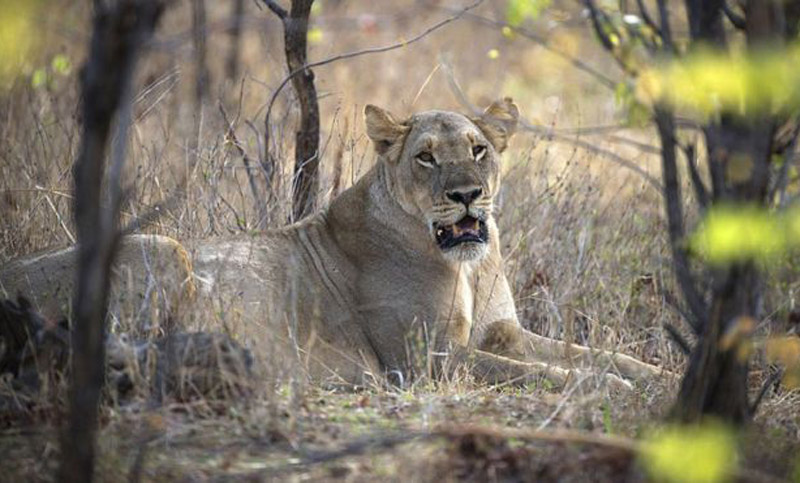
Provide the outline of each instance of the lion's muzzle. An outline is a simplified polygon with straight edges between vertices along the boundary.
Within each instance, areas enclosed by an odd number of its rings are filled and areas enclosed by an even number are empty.
[[[488,229],[485,221],[466,214],[463,218],[452,224],[434,224],[434,233],[437,245],[443,250],[448,250],[465,243],[484,244],[488,242]]]

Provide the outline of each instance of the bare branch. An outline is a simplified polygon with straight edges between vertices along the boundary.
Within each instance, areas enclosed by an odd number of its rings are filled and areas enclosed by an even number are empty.
[[[693,327],[697,323],[695,317],[690,313],[685,310],[675,296],[668,290],[664,290],[662,295],[663,299],[667,306],[674,310],[681,318],[683,320],[687,323],[689,327]]]
[[[604,149],[581,139],[577,135],[573,137],[569,135],[560,133],[551,129],[533,125],[521,117],[519,124],[522,129],[540,135],[545,136],[549,139],[570,144],[605,157],[617,164],[636,173],[661,193],[663,188],[660,182],[635,163],[620,156],[612,151]],[[452,92],[463,109],[475,115],[479,115],[481,111],[468,100],[465,94],[458,84],[452,71],[452,66],[445,62],[441,62]]]
[[[746,30],[746,19],[734,11],[727,2],[723,2],[722,9],[726,16],[733,26],[739,30]]]
[[[243,18],[244,14],[244,0],[234,0],[232,7],[233,12],[231,16],[232,22],[230,33],[231,38],[228,56],[226,63],[226,74],[228,78],[234,80],[238,76],[239,68],[240,47],[241,43]]]
[[[610,36],[605,30],[604,26],[613,25],[605,12],[595,6],[594,0],[584,0],[584,4],[588,7],[592,24],[601,44],[610,54],[622,71],[627,75],[635,77],[636,75],[635,69],[628,65],[626,60],[615,47]]]
[[[674,119],[672,113],[664,107],[656,106],[655,111],[655,118],[662,144],[662,174],[665,204],[668,226],[668,231],[676,279],[694,319],[688,321],[696,334],[700,334],[708,317],[707,307],[698,290],[694,278],[691,273],[687,252],[685,246],[683,212],[681,205],[682,200],[676,160]]]
[[[779,383],[784,371],[781,369],[777,369],[771,374],[763,384],[755,400],[751,403],[750,408],[751,414],[755,414],[763,399],[767,392],[771,387],[775,386]]]
[[[472,12],[464,13],[464,18],[488,27],[499,28],[508,28],[514,33],[534,42],[550,52],[569,62],[575,68],[593,77],[602,85],[610,90],[614,90],[617,86],[617,82],[578,58],[572,56],[552,46],[545,38],[526,28],[511,25],[506,22],[491,19]],[[431,7],[451,13],[461,11],[453,8],[431,4]]]
[[[783,163],[779,169],[771,186],[769,189],[768,200],[774,200],[777,196],[779,208],[786,206],[786,189],[788,185],[790,168],[797,163],[794,155],[800,133],[800,122],[793,125],[788,136],[788,141],[782,146],[776,149],[776,154],[783,156]],[[786,129],[780,129],[779,134]]]
[[[277,16],[282,20],[280,21],[285,21],[288,16],[288,12],[274,0],[262,0],[263,3]]]
[[[681,334],[676,327],[669,323],[665,323],[664,328],[671,339],[678,347],[684,355],[689,355],[691,352],[691,346]]]
[[[710,196],[708,190],[699,173],[697,163],[695,144],[690,144],[685,147],[681,146],[682,149],[686,158],[688,170],[690,175],[690,179],[698,202],[703,210],[708,207],[710,200]]]
[[[386,52],[402,48],[419,41],[426,37],[430,34],[455,21],[462,17],[465,13],[479,6],[485,0],[476,0],[475,2],[461,10],[457,13],[433,25],[411,39],[382,47],[370,48],[362,50],[336,55],[316,62],[308,63],[290,72],[281,82],[275,90],[269,100],[267,110],[265,117],[265,159],[269,159],[269,135],[271,114],[275,101],[282,90],[296,75],[309,69],[326,65],[337,61],[354,58],[367,55]]]
[[[659,15],[660,27],[659,29],[663,44],[670,50],[674,52],[676,49],[673,42],[672,37],[669,15],[669,11],[667,5],[667,0],[657,0]]]
[[[613,53],[614,49],[614,45],[605,31],[602,23],[605,19],[605,15],[598,9],[593,0],[584,0],[584,4],[588,8],[593,27],[603,47],[610,52]]]
[[[721,13],[724,0],[685,0],[687,17],[691,39],[695,41],[705,42],[714,47],[724,47],[726,44],[726,37]]]
[[[643,0],[637,0],[638,9],[646,25],[648,25],[657,35],[662,36],[660,28],[655,22],[651,16]]]
[[[260,227],[266,222],[267,216],[267,206],[265,201],[261,195],[257,186],[255,178],[251,168],[251,160],[236,136],[234,124],[230,122],[226,111],[221,101],[219,102],[219,109],[228,128],[225,135],[226,143],[233,145],[241,157],[245,167],[252,195],[256,204],[258,212],[258,221],[257,226]]]

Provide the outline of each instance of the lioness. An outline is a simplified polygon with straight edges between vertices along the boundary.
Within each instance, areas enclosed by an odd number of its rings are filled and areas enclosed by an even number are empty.
[[[241,309],[253,325],[268,321],[282,328],[315,379],[332,377],[357,385],[387,374],[406,381],[418,366],[419,345],[440,369],[443,361],[467,360],[476,377],[492,382],[545,376],[560,384],[592,363],[609,372],[606,379],[616,386],[628,386],[627,380],[658,374],[659,369],[624,355],[598,351],[545,338],[524,330],[517,319],[513,297],[504,273],[493,203],[499,184],[499,158],[515,131],[519,114],[510,98],[494,102],[476,119],[446,111],[421,112],[401,121],[383,109],[370,105],[365,110],[367,132],[379,157],[371,170],[321,212],[287,228],[246,237],[185,242],[202,293],[242,302]],[[17,290],[53,293],[46,280],[55,281],[58,264],[71,269],[73,253],[64,252],[2,269],[0,281],[11,294]],[[156,259],[184,256],[173,240],[163,237],[132,236],[122,246],[122,258],[139,276],[127,288],[142,294],[147,253],[157,253]],[[178,263],[165,265],[176,273],[170,279],[191,281],[190,269]],[[31,274],[44,272],[50,276],[26,287]],[[570,360],[567,368],[552,364],[559,358]],[[416,345],[410,334],[421,334]]]

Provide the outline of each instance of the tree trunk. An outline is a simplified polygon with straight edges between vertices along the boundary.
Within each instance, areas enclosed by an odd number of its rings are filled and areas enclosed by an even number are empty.
[[[712,270],[710,310],[704,321],[697,345],[692,352],[673,413],[676,418],[685,422],[697,421],[704,415],[712,415],[736,424],[746,422],[751,416],[748,394],[748,366],[746,358],[740,356],[738,343],[723,348],[719,342],[725,333],[735,330],[742,317],[759,318],[761,282],[758,269],[753,262],[734,264],[723,269]],[[705,126],[708,163],[712,185],[713,204],[732,203],[739,205],[754,205],[767,209],[769,205],[768,185],[775,121],[768,118],[747,120],[731,116],[723,116],[721,122]],[[736,174],[731,171],[744,171]]]
[[[748,398],[748,368],[747,359],[739,356],[738,344],[725,349],[720,347],[720,339],[724,333],[739,317],[755,315],[755,307],[750,303],[758,276],[754,267],[749,264],[728,269],[719,284],[713,291],[711,313],[703,332],[691,355],[673,411],[673,418],[683,422],[697,422],[705,415],[711,415],[735,424],[741,424],[749,420],[751,413]]]
[[[105,320],[109,277],[117,240],[116,228],[119,196],[111,196],[111,203],[105,202],[102,189],[105,170],[105,157],[112,123],[122,98],[129,90],[138,50],[151,34],[163,8],[161,1],[120,0],[111,7],[97,2],[89,57],[82,71],[82,104],[83,125],[80,151],[74,166],[75,192],[75,216],[79,245],[78,281],[73,310],[74,321],[72,366],[69,396],[69,418],[62,442],[62,458],[59,474],[59,481],[91,481],[93,476],[94,442],[100,393],[105,377],[104,361]]]
[[[313,71],[306,69],[292,77],[292,84],[300,105],[300,122],[296,135],[293,193],[293,220],[299,220],[313,211],[319,186],[319,152],[320,124],[319,111]],[[284,20],[285,50],[288,68],[290,73],[301,69],[307,62],[307,39],[310,11],[314,0],[293,0],[288,17]]]
[[[239,72],[239,54],[241,42],[243,17],[244,13],[244,0],[234,0],[232,11],[232,20],[230,46],[228,57],[226,64],[226,74],[229,80],[237,80]]]

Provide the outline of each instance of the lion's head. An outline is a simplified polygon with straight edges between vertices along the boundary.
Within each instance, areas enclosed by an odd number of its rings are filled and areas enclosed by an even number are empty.
[[[467,261],[482,259],[487,253],[490,240],[488,224],[492,216],[494,198],[497,192],[499,177],[499,154],[506,148],[508,141],[515,131],[519,115],[518,107],[508,98],[492,103],[480,117],[472,118],[453,112],[429,111],[416,114],[404,121],[399,121],[387,111],[371,105],[365,108],[367,132],[373,143],[382,163],[386,164],[387,184],[390,192],[405,211],[425,224],[434,243],[448,260]]]

